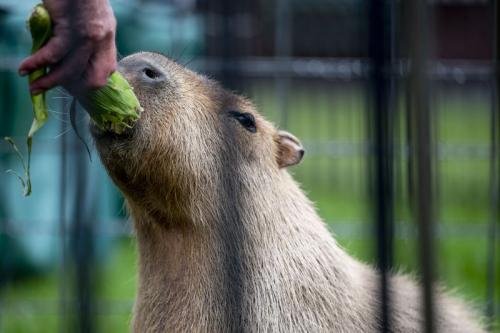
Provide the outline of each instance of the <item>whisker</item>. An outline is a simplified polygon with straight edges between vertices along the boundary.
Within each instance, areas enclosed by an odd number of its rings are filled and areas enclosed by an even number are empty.
[[[184,67],[188,67],[189,64],[193,62],[196,58],[196,56],[194,56],[190,58],[186,63],[182,64]]]
[[[63,115],[67,113],[63,112],[61,112],[53,110],[48,109],[47,111],[50,113],[55,114]]]
[[[63,88],[60,87],[56,87],[55,90],[56,91],[61,94],[65,96],[67,96],[71,97],[71,96],[68,91]]]
[[[55,137],[54,135],[54,139],[57,139],[70,132],[71,128],[69,128],[67,129],[61,133],[56,135]]]

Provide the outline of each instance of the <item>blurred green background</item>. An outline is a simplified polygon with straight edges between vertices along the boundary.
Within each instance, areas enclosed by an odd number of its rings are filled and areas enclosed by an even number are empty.
[[[285,96],[273,77],[244,78],[239,90],[253,100],[259,110],[276,124],[299,137],[307,150],[302,164],[290,170],[317,207],[319,212],[340,244],[351,254],[365,262],[374,262],[376,257],[368,173],[367,134],[367,111],[366,81],[358,80],[332,80],[313,78],[294,78],[287,81],[288,90]],[[431,105],[437,153],[435,162],[437,223],[436,233],[437,251],[437,268],[439,279],[447,288],[476,306],[483,313],[486,300],[487,247],[488,225],[491,217],[490,190],[491,99],[489,82],[485,81],[470,81],[434,82]],[[72,290],[71,282],[66,278],[73,273],[61,267],[61,246],[58,236],[58,204],[60,199],[59,148],[62,133],[66,132],[77,149],[84,149],[63,123],[68,100],[62,91],[53,91],[49,97],[52,120],[35,141],[33,163],[33,197],[22,198],[18,182],[10,175],[0,175],[0,227],[0,332],[55,332],[61,330],[61,320],[71,321],[75,315],[61,298],[61,290]],[[108,180],[95,154],[89,164],[91,193],[98,193],[96,220],[96,258],[92,267],[93,309],[98,332],[123,332],[128,330],[136,285],[136,248],[131,229],[123,210],[121,196]],[[204,55],[203,16],[195,11],[187,11],[173,1],[166,5],[127,4],[118,0],[114,4],[119,21],[118,46],[123,55],[138,50],[163,50],[184,64]],[[11,135],[20,143],[30,123],[31,114],[26,82],[17,76],[14,65],[29,51],[29,37],[23,29],[23,19],[33,2],[27,2],[2,14],[1,56],[3,60],[0,75],[1,135]],[[409,212],[404,95],[402,91],[396,119],[395,192],[395,270],[415,274],[418,270],[416,227]],[[0,143],[0,169],[19,168],[19,164],[6,144]],[[500,287],[500,265],[496,264],[496,285]],[[500,288],[496,288],[495,300],[500,300]],[[74,294],[65,294],[67,303],[73,299]],[[83,118],[79,120],[81,128],[85,126]],[[166,33],[151,34],[152,30]],[[287,102],[283,109],[283,96]]]

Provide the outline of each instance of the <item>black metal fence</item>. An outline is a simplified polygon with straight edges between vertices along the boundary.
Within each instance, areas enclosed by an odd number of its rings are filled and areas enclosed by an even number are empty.
[[[498,5],[487,1],[294,1],[176,1],[114,2],[119,24],[118,47],[124,55],[143,48],[165,52],[183,64],[220,79],[227,87],[251,96],[262,113],[303,140],[307,153],[305,163],[294,171],[343,245],[359,256],[376,264],[382,272],[380,284],[384,331],[389,331],[391,320],[387,272],[402,266],[418,270],[422,277],[426,332],[436,332],[431,286],[439,279],[459,288],[470,283],[478,286],[463,293],[482,303],[490,330],[498,329],[499,298],[498,231],[499,187],[498,168]],[[60,119],[35,142],[33,163],[34,193],[32,199],[22,199],[12,178],[0,176],[0,332],[54,331],[83,332],[124,330],[131,312],[134,286],[127,283],[127,292],[103,293],[122,270],[102,268],[115,262],[110,255],[120,238],[128,239],[131,232],[116,191],[111,188],[95,155],[91,163],[86,156],[85,149],[68,128],[68,100],[63,92],[54,92],[51,101],[52,117]],[[1,37],[0,73],[2,116],[0,127],[3,135],[12,135],[21,143],[30,116],[26,84],[16,76],[16,68],[29,43],[25,33],[20,35],[20,15],[10,3],[0,13]],[[471,20],[462,22],[473,30],[476,26],[469,14],[476,11],[491,35],[481,35],[488,48],[458,52],[454,58],[440,56],[465,41],[451,31],[436,31],[449,20],[454,22],[466,16]],[[0,145],[0,169],[16,168],[16,162],[8,145]],[[36,260],[38,243],[49,238],[46,258]],[[448,267],[447,262],[469,251],[475,258],[457,258],[465,266]],[[78,123],[84,133],[84,118]],[[124,264],[134,265],[133,258]]]

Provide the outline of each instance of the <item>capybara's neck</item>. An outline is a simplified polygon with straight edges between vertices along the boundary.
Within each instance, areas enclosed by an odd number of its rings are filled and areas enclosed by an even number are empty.
[[[193,219],[204,220],[178,223],[157,220],[132,208],[132,213],[135,218],[140,258],[139,287],[135,313],[136,332],[157,331],[241,331],[251,318],[255,329],[255,318],[262,318],[267,327],[261,327],[263,331],[274,328],[295,327],[295,319],[287,313],[301,313],[312,318],[318,314],[304,312],[313,309],[310,303],[326,298],[339,300],[336,305],[351,299],[350,295],[358,282],[352,273],[360,267],[336,245],[310,203],[289,175],[283,171],[279,182],[262,179],[257,183],[231,184],[236,190],[222,200],[210,197],[211,206],[199,215],[193,214]],[[316,311],[337,311],[331,302],[324,302]],[[274,322],[268,318],[288,318],[289,322]],[[332,284],[333,279],[338,287],[333,290],[324,287]],[[146,323],[149,327],[137,327]]]

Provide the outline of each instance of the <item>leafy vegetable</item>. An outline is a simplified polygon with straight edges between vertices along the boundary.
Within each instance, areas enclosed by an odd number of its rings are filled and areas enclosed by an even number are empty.
[[[123,76],[119,72],[114,72],[108,79],[107,85],[97,90],[86,92],[83,96],[79,97],[79,102],[84,106],[94,122],[101,130],[110,131],[120,134],[126,129],[132,127],[135,122],[139,119],[142,109],[137,98],[134,93],[132,88]]]
[[[52,23],[48,12],[42,4],[38,4],[34,8],[27,22],[28,29],[30,30],[32,37],[32,48],[31,53],[33,54],[46,44],[50,38],[52,33]],[[35,133],[45,124],[48,118],[48,113],[45,93],[34,95],[31,96],[33,106],[34,118],[33,122],[28,135],[28,138],[32,138]],[[29,82],[30,84],[47,73],[47,68],[42,68],[36,70],[29,74]]]
[[[48,119],[48,112],[45,93],[36,94],[31,96],[33,107],[34,118],[27,137],[28,157],[26,164],[23,158],[13,139],[8,137],[4,138],[13,148],[22,163],[24,174],[25,175],[21,176],[13,170],[8,170],[8,172],[15,174],[20,180],[24,190],[24,196],[29,196],[31,193],[31,181],[30,172],[32,141],[33,135],[45,124]],[[31,33],[32,37],[32,46],[31,53],[33,54],[43,47],[50,38],[52,31],[52,23],[49,15],[43,4],[37,4],[34,8],[27,22],[27,26]],[[40,68],[29,74],[29,84],[47,73],[47,68]]]

